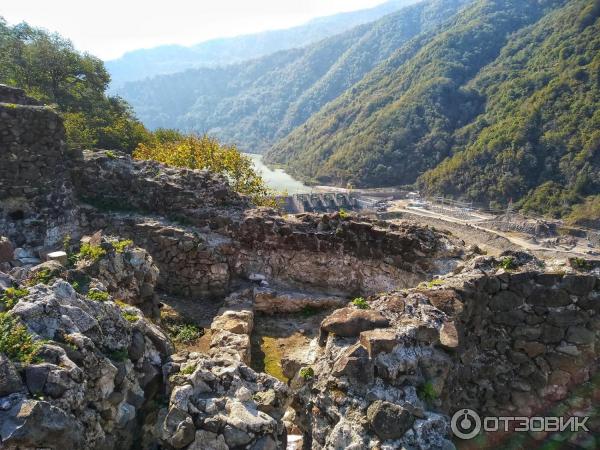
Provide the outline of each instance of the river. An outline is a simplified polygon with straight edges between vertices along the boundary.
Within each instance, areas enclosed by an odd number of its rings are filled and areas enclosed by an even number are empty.
[[[243,153],[252,159],[255,169],[262,177],[270,188],[277,192],[286,192],[289,194],[310,193],[312,188],[295,179],[288,174],[282,169],[277,169],[273,170],[265,165],[262,160],[264,156],[257,154]]]

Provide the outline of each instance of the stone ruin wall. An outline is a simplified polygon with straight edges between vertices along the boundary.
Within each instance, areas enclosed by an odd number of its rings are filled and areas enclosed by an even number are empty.
[[[369,310],[343,308],[328,317],[321,325],[323,351],[314,362],[315,378],[307,381],[295,378],[297,393],[294,404],[298,424],[311,448],[338,448],[386,444],[386,448],[446,448],[443,440],[451,438],[450,417],[457,411],[469,407],[482,416],[590,416],[589,429],[600,434],[600,421],[595,410],[600,399],[600,388],[597,382],[600,366],[600,278],[593,274],[549,274],[528,268],[520,272],[485,272],[474,270],[445,278],[441,287],[423,286],[407,291],[378,294],[369,298]],[[573,442],[589,438],[585,434],[569,437]]]
[[[567,275],[544,273],[525,272],[482,277],[466,283],[459,295],[464,306],[456,321],[460,345],[456,353],[452,355],[454,367],[449,376],[444,394],[444,404],[450,412],[462,408],[471,408],[488,415],[514,415],[525,416],[549,411],[551,405],[570,396],[573,404],[581,407],[590,406],[590,398],[576,398],[575,387],[587,382],[600,368],[600,279],[593,275]]]
[[[69,230],[74,222],[73,205],[70,188],[70,182],[66,172],[64,142],[65,137],[61,119],[51,108],[37,105],[34,101],[25,97],[23,91],[0,85],[0,233],[6,236],[18,246],[27,243],[34,246],[55,245]]]
[[[160,269],[159,286],[166,291],[176,295],[221,297],[229,293],[235,283],[257,273],[265,275],[269,282],[285,289],[297,289],[344,295],[362,295],[389,290],[411,287],[426,279],[429,274],[438,270],[434,256],[454,264],[461,251],[449,240],[438,243],[439,236],[429,231],[419,230],[419,236],[415,235],[416,230],[385,230],[368,223],[340,222],[340,232],[317,231],[321,219],[317,216],[305,216],[309,224],[305,227],[268,214],[249,214],[241,220],[213,230],[180,225],[159,217],[149,218],[134,214],[107,214],[91,208],[82,208],[88,232],[99,230],[134,240],[137,246],[147,249]],[[421,247],[414,247],[417,241],[421,243]]]
[[[449,239],[430,231],[386,228],[374,223],[361,223],[332,216],[305,215],[299,219],[285,219],[270,212],[251,210],[248,201],[231,190],[222,177],[203,171],[169,168],[151,161],[135,161],[120,152],[64,150],[64,131],[60,117],[50,108],[33,105],[19,89],[0,89],[1,99],[28,104],[1,103],[0,180],[0,235],[8,237],[16,247],[28,245],[42,257],[47,251],[61,249],[63,237],[70,236],[74,240],[98,230],[131,239],[150,252],[161,272],[158,286],[174,294],[192,296],[222,296],[229,293],[232,283],[253,273],[262,273],[283,287],[319,290],[334,294],[357,295],[412,286],[440,269],[433,260],[439,257],[453,260],[460,253]]]

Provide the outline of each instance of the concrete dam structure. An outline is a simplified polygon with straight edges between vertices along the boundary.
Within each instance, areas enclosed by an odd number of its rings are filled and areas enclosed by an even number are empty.
[[[289,213],[318,212],[328,212],[339,211],[340,209],[349,210],[357,210],[362,208],[361,202],[356,194],[352,194],[335,192],[326,192],[324,193],[298,194],[290,196],[280,197],[283,209]]]

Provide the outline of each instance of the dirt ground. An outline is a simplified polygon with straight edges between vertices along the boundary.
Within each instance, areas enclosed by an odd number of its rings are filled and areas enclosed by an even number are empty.
[[[402,220],[409,220],[422,224],[432,226],[438,229],[449,231],[454,235],[465,241],[467,245],[476,245],[490,254],[495,256],[507,250],[521,250],[526,249],[540,259],[567,259],[573,257],[590,256],[581,254],[583,253],[562,250],[544,249],[539,246],[528,242],[527,236],[519,233],[507,233],[485,230],[480,227],[462,223],[456,219],[446,220],[440,217],[436,217],[405,210],[401,210]]]
[[[311,344],[318,336],[319,327],[321,322],[331,311],[327,310],[308,315],[302,313],[272,316],[260,314],[255,315],[254,331],[252,335],[252,367],[256,370],[268,373],[287,383],[288,379],[284,374],[281,363],[282,359],[294,360],[300,363],[308,360],[311,349]]]

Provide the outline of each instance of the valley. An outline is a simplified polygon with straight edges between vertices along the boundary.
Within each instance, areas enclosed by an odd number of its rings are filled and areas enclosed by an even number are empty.
[[[284,168],[289,175],[308,184],[367,188],[410,185],[428,195],[441,195],[503,208],[512,200],[522,212],[566,218],[573,223],[593,222],[598,210],[597,116],[594,105],[598,103],[597,74],[597,19],[600,7],[594,0],[539,2],[432,0],[407,6],[370,24],[363,25],[302,48],[279,52],[242,64],[193,70],[126,84],[118,93],[131,103],[141,120],[152,128],[169,127],[210,134],[245,151],[264,154],[264,163]]]

